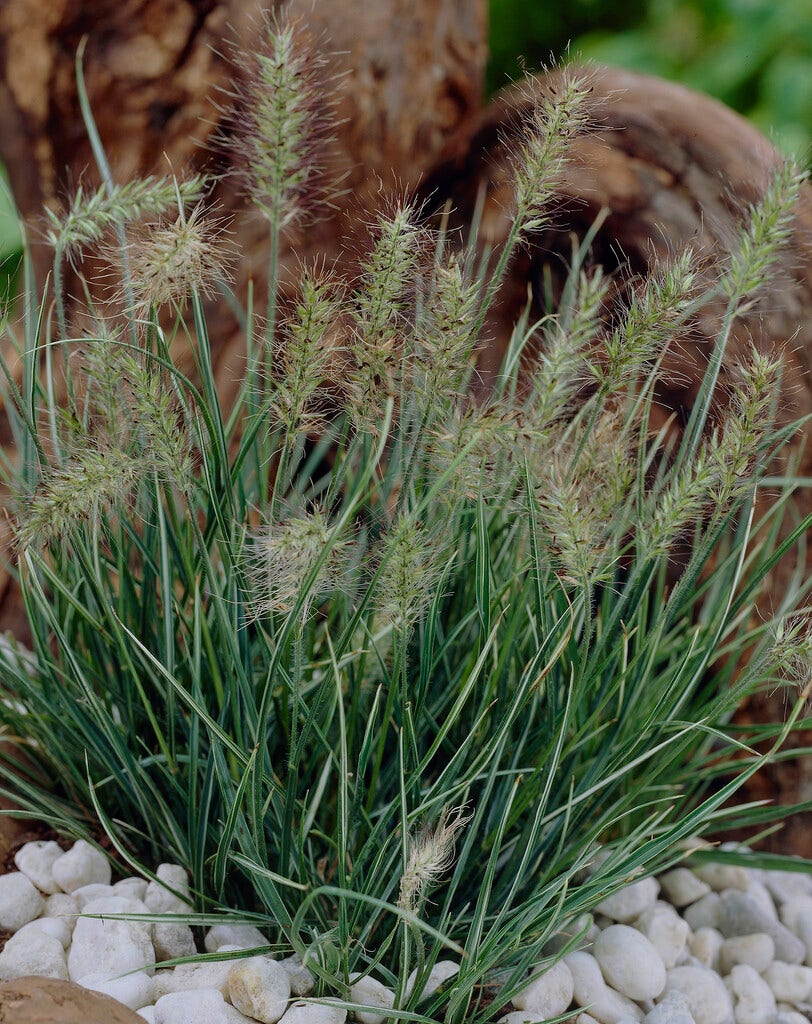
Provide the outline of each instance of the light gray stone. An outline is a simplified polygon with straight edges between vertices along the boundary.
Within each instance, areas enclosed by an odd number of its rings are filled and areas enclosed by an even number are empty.
[[[244,949],[251,949],[269,946],[267,938],[256,928],[251,925],[234,925],[225,923],[211,927],[204,937],[204,944],[206,952],[214,953],[225,944],[237,946]]]
[[[735,965],[742,964],[749,965],[761,974],[775,959],[775,947],[773,939],[768,935],[762,932],[751,934],[736,936],[724,940],[721,947],[719,957],[719,964],[720,970],[723,975],[729,974]]]
[[[563,959],[541,973],[531,972],[531,981],[511,998],[513,1003],[519,1010],[533,1011],[540,1014],[542,1020],[558,1016],[566,1011],[572,1002],[574,991],[574,984],[571,971]]]
[[[720,892],[732,888],[743,890],[748,888],[750,877],[746,868],[739,866],[711,862],[698,865],[694,870],[696,875],[714,890]]]
[[[84,840],[77,840],[72,848],[54,861],[52,869],[54,879],[63,891],[70,893],[91,883],[110,884],[112,873],[110,862],[100,850]]]
[[[459,972],[459,965],[452,961],[442,960],[435,963],[424,983],[419,998],[424,999],[435,992],[446,982]],[[418,972],[416,968],[409,975],[405,988],[406,995],[410,997],[416,981]]]
[[[43,917],[62,920],[72,933],[79,913],[79,903],[72,895],[64,893],[57,893],[46,898],[44,904]]]
[[[14,862],[19,871],[26,875],[40,892],[47,894],[54,894],[61,890],[53,875],[53,863],[62,856],[64,852],[56,841],[34,841],[25,844],[17,851],[14,857]]]
[[[690,932],[690,926],[667,904],[658,901],[635,920],[634,925],[654,946],[661,958],[665,967],[669,968],[675,965],[683,954]]]
[[[810,1024],[808,1017],[807,1017],[791,1007],[784,1005],[778,1004],[775,1024]]]
[[[154,1002],[155,998],[154,980],[144,971],[117,978],[107,979],[92,976],[82,979],[79,983],[84,987],[108,995],[132,1009],[136,1011]]]
[[[234,961],[209,961],[201,963],[187,963],[172,969],[160,971],[155,975],[155,986],[156,998],[166,994],[204,989],[215,989],[225,996],[228,991],[228,974]]]
[[[169,921],[153,923],[151,936],[157,961],[165,961],[185,957],[194,956],[197,951],[192,930],[189,926]]]
[[[717,929],[707,928],[700,928],[689,941],[689,947],[693,956],[704,966],[713,970],[719,970],[720,960],[720,950],[725,940]]]
[[[248,1018],[224,1000],[223,995],[216,989],[201,989],[193,991],[170,993],[161,997],[155,1004],[155,1024],[251,1024]]]
[[[315,979],[313,975],[304,965],[302,961],[297,954],[279,961],[280,965],[288,974],[292,994],[299,997],[308,995],[315,985]]]
[[[771,894],[778,903],[792,902],[802,895],[812,896],[812,877],[805,873],[785,871],[768,871],[765,874],[764,882]]]
[[[806,952],[804,943],[787,928],[764,911],[757,900],[750,893],[728,888],[720,897],[721,901],[719,929],[726,938],[759,933],[767,934],[773,939],[776,958],[789,963],[802,963]]]
[[[697,1024],[724,1024],[733,1018],[733,1003],[723,980],[714,972],[704,967],[692,966],[679,966],[667,971],[666,994],[675,991],[680,992],[686,997],[691,1014]]]
[[[764,913],[775,921],[779,921],[779,914],[772,896],[769,890],[761,881],[751,878],[746,893],[757,902]]]
[[[130,971],[145,970],[152,974],[155,958],[148,923],[116,919],[109,916],[115,914],[145,913],[146,909],[141,901],[117,897],[110,897],[88,903],[85,913],[105,915],[101,917],[82,917],[77,921],[68,957],[68,970],[70,979],[77,982],[86,977],[93,977],[97,980],[109,979]]]
[[[78,902],[80,908],[80,912],[84,912],[86,905],[98,899],[103,899],[117,895],[111,885],[100,883],[90,883],[74,890],[71,894]]]
[[[345,1024],[347,1012],[340,1007],[322,1003],[297,1002],[292,1004],[281,1019],[282,1024]]]
[[[377,1006],[385,1010],[391,1009],[394,1003],[394,992],[377,980],[368,976],[363,978],[360,974],[356,973],[350,976],[351,985],[350,990],[350,1001],[372,1007]],[[386,1013],[377,1013],[370,1010],[356,1010],[353,1015],[360,1024],[380,1024],[388,1018]]]
[[[9,938],[0,956],[0,981],[11,981],[30,976],[68,980],[68,973],[64,948],[59,940],[43,932],[29,931],[24,934],[19,933]]]
[[[144,900],[148,884],[146,879],[131,876],[114,883],[112,887],[115,895],[130,898]]]
[[[498,1019],[498,1024],[543,1024],[547,1020],[540,1012],[526,1009],[527,1010],[520,1010],[512,1011],[502,1016]]]
[[[571,972],[574,985],[574,1000],[579,1007],[588,1007],[589,1014],[602,1024],[618,1024],[626,1018],[639,1022],[643,1016],[643,1012],[634,1002],[607,986],[597,960],[590,954],[579,950],[566,955],[564,960]]]
[[[687,998],[680,992],[675,990],[666,994],[657,1004],[654,1008],[647,1013],[644,1019],[644,1024],[696,1024],[690,1010]]]
[[[617,892],[605,898],[595,908],[596,914],[602,914],[616,922],[625,923],[630,922],[641,914],[656,901],[659,891],[659,883],[653,878],[649,877],[633,882]]]
[[[776,999],[790,1003],[797,1004],[805,1002],[812,992],[812,968],[795,964],[789,964],[779,961],[774,961],[764,972],[764,979],[770,987]]]
[[[141,1017],[149,1024],[155,1024],[155,1008],[153,1004],[142,1008],[136,1011],[137,1015]]]
[[[227,980],[229,1000],[240,1012],[264,1024],[275,1024],[285,1012],[290,996],[290,982],[287,972],[275,961],[263,956],[256,956],[234,962],[230,968]]]
[[[176,864],[165,863],[158,866],[156,873],[157,881],[150,881],[147,885],[143,900],[151,913],[182,914],[188,913],[193,909],[189,894],[189,884],[187,871],[181,866]]]
[[[660,876],[658,880],[667,899],[674,906],[680,908],[695,902],[710,892],[712,888],[691,870],[683,867],[678,867]]]
[[[618,992],[632,1000],[654,999],[662,993],[666,982],[666,970],[663,961],[652,942],[635,928],[620,924],[610,927],[600,934],[594,943],[593,954],[607,983]]]
[[[775,998],[768,984],[753,968],[746,964],[737,964],[725,981],[734,1000],[734,1019],[737,1024],[770,1024],[776,1013]]]
[[[44,933],[58,940],[65,950],[69,947],[71,939],[71,930],[64,919],[52,917],[39,917],[25,925],[14,934],[13,938],[16,940],[37,933]]]
[[[40,915],[44,908],[44,900],[28,876],[20,872],[11,872],[0,876],[0,930],[14,932]]]
[[[721,899],[718,893],[713,891],[685,909],[682,916],[694,932],[704,927],[714,928],[718,929],[721,915]]]

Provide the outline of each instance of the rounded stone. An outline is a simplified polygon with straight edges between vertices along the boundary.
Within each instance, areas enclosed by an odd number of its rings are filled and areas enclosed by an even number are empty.
[[[804,943],[787,928],[763,909],[758,898],[747,892],[730,889],[721,894],[719,929],[725,937],[730,937],[761,933],[767,934],[773,939],[776,958],[788,963],[801,963],[805,957],[806,951]]]
[[[171,993],[161,997],[155,1004],[155,1024],[250,1024],[248,1018],[224,1000],[223,995],[216,989],[200,989],[192,991]]]
[[[644,1019],[644,1024],[696,1024],[692,1015],[686,998],[683,993],[674,990],[666,994],[651,1011],[647,1013]]]
[[[589,1014],[602,1024],[618,1024],[628,1018],[634,1021],[642,1021],[643,1011],[634,1002],[609,987],[604,980],[599,963],[591,954],[581,951],[576,951],[567,955],[564,959],[572,975],[574,986],[574,1000],[579,1007],[588,1007]]]
[[[678,966],[668,971],[665,992],[679,991],[686,997],[691,1014],[697,1024],[726,1024],[733,1016],[733,1004],[729,993],[722,979],[714,972],[706,968],[697,966]]]
[[[162,913],[181,914],[188,913],[192,908],[189,893],[188,873],[181,865],[166,863],[158,866],[156,873],[157,881],[151,881],[147,884],[143,900],[151,913]]]
[[[695,902],[710,892],[712,888],[691,870],[683,867],[678,867],[658,877],[659,881],[666,898],[675,907],[683,907]]]
[[[112,1024],[143,1024],[143,1019],[119,1002],[107,996],[93,992],[67,981],[31,977],[0,984],[0,1020],[25,1022],[29,1024]]]
[[[436,962],[430,971],[428,976],[423,984],[419,999],[425,999],[434,993],[444,984],[459,972],[459,965],[452,961],[442,960]],[[410,997],[417,978],[418,972],[416,968],[409,975],[405,988],[406,995]]]
[[[719,966],[722,974],[726,975],[738,964],[749,965],[761,974],[773,962],[775,954],[775,947],[773,939],[765,933],[755,933],[747,935],[735,936],[724,940],[720,949],[719,958]]]
[[[543,1021],[563,1014],[571,1004],[574,992],[574,984],[572,974],[566,963],[562,960],[540,974],[533,974],[529,983],[512,997],[512,1002],[518,1009],[540,1014]]]
[[[69,948],[72,931],[64,919],[52,917],[40,917],[25,925],[14,934],[13,939],[18,940],[26,936],[38,933],[43,933],[58,940],[64,949]]]
[[[10,981],[31,976],[64,980],[69,980],[64,948],[58,939],[43,932],[29,932],[24,935],[16,934],[9,939],[0,955],[0,981]]]
[[[595,910],[597,914],[602,914],[616,922],[626,923],[631,921],[639,915],[656,901],[660,888],[656,879],[650,877],[638,880],[607,897],[595,906]]]
[[[753,968],[745,964],[739,964],[733,968],[727,980],[728,987],[734,999],[734,1017],[736,1024],[770,1024],[776,1013],[776,1005],[774,996],[767,983]]]
[[[307,995],[315,987],[315,979],[313,975],[296,954],[279,961],[280,965],[288,974],[292,994],[299,997]]]
[[[750,880],[748,869],[737,865],[730,865],[709,862],[697,866],[694,871],[698,878],[707,883],[713,890],[720,892],[732,888],[743,890],[748,888]]]
[[[660,956],[666,969],[672,967],[679,961],[685,950],[691,927],[668,904],[657,902],[634,921],[634,927],[650,941]]]
[[[520,1010],[512,1011],[502,1016],[498,1020],[498,1024],[543,1024],[548,1019],[538,1011],[530,1010]]]
[[[717,892],[711,892],[684,910],[683,917],[690,927],[695,932],[704,926],[718,929],[721,915],[721,898]]]
[[[156,961],[164,961],[194,956],[197,951],[192,930],[187,925],[166,921],[152,924],[152,940],[155,953]]]
[[[257,949],[269,946],[267,938],[255,927],[251,925],[239,925],[223,923],[212,927],[205,935],[204,944],[206,952],[212,953],[217,951],[222,946],[228,944],[237,946],[243,949]]]
[[[355,973],[350,976],[351,985],[350,990],[350,1002],[361,1004],[371,1007],[378,1006],[385,1010],[391,1009],[394,1004],[394,992],[372,977],[362,975]],[[352,1015],[362,1024],[380,1024],[388,1018],[386,1013],[377,1013],[370,1010],[355,1010]]]
[[[620,924],[609,927],[598,936],[594,944],[593,953],[608,984],[617,991],[635,1001],[654,999],[662,993],[666,983],[666,969],[662,959],[651,941],[637,929]]]
[[[804,966],[775,961],[768,966],[764,972],[764,979],[772,991],[776,999],[795,1004],[807,1002],[812,991],[812,968]]]
[[[14,855],[14,862],[19,871],[26,875],[40,892],[50,895],[58,892],[60,888],[53,875],[53,863],[62,856],[64,851],[55,841],[43,841],[26,842]]]
[[[259,1021],[263,1024],[275,1024],[286,1010],[291,991],[288,974],[277,962],[261,956],[236,961],[231,966],[227,977],[228,995],[231,1003],[245,1015]]]
[[[692,955],[704,966],[714,970],[718,970],[720,961],[720,951],[725,941],[720,932],[711,928],[700,928],[689,941],[689,947]]]
[[[84,987],[108,995],[134,1010],[138,1010],[154,1002],[155,996],[154,980],[145,972],[138,972],[118,978],[106,979],[93,976],[81,979],[79,983]]]
[[[297,1002],[292,1004],[281,1019],[284,1024],[344,1024],[347,1017],[346,1011],[340,1007],[306,1002]]]
[[[101,851],[84,840],[77,840],[72,848],[54,861],[52,869],[54,879],[63,891],[70,893],[84,886],[94,883],[110,885],[112,874],[110,862]]]
[[[44,908],[44,899],[27,875],[20,872],[11,872],[0,876],[0,930],[14,932],[39,916]]]

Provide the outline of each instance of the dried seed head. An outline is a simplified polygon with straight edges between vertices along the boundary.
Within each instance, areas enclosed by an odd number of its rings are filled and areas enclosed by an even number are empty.
[[[442,548],[436,539],[431,536],[423,525],[401,515],[384,542],[384,565],[378,585],[379,602],[378,606],[383,619],[404,632],[409,632],[434,598],[441,573]]]
[[[195,291],[206,298],[212,295],[218,282],[228,280],[231,257],[224,247],[222,241],[223,226],[219,222],[204,219],[204,209],[199,203],[187,218],[182,212],[172,224],[158,223],[145,228],[128,246],[129,282],[137,306],[145,311],[168,304],[183,305]]]
[[[468,822],[471,816],[464,806],[452,809],[444,808],[435,826],[425,827],[409,839],[407,860],[401,880],[397,906],[410,913],[419,912],[431,888],[437,885],[443,875],[453,864],[456,838]]]

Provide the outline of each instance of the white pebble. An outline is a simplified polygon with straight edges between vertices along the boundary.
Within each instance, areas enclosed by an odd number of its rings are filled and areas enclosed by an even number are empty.
[[[714,972],[703,967],[693,966],[678,966],[668,971],[666,987],[666,992],[679,991],[686,997],[691,1014],[697,1024],[723,1024],[733,1017],[733,1007],[730,995],[722,979]]]
[[[666,994],[653,1009],[648,1012],[644,1019],[644,1024],[696,1024],[691,1014],[687,999],[681,992],[675,990]]]
[[[227,980],[229,998],[231,1003],[244,1014],[266,1024],[273,1024],[281,1018],[285,1011],[290,997],[290,983],[287,973],[277,962],[261,956],[257,956],[234,962],[230,967]]]
[[[394,992],[372,977],[363,977],[357,973],[350,975],[351,984],[349,996],[349,1001],[373,1007],[377,1006],[386,1009],[391,1009],[394,1004]],[[354,1010],[353,1015],[362,1024],[380,1024],[389,1016],[385,1013],[378,1013],[370,1011]]]
[[[422,987],[419,998],[424,999],[436,992],[443,984],[459,972],[459,965],[452,961],[443,960],[436,963],[432,968]],[[418,972],[416,968],[409,975],[405,988],[405,995],[410,996],[416,981]]]
[[[344,1024],[347,1014],[344,1009],[324,1003],[297,1002],[292,1004],[281,1019],[281,1024]]]
[[[692,954],[702,965],[714,970],[718,970],[720,963],[720,951],[725,941],[720,932],[711,928],[700,928],[689,941],[689,947]]]
[[[279,961],[281,967],[288,973],[292,994],[299,997],[307,995],[315,985],[315,979],[313,975],[304,965],[302,961],[297,954]]]
[[[749,885],[748,869],[740,866],[708,862],[710,863],[701,864],[694,868],[695,874],[715,891],[719,892],[731,888],[746,890]]]
[[[608,928],[597,937],[593,949],[593,954],[600,966],[604,978],[613,989],[635,1001],[654,999],[662,993],[666,982],[666,970],[662,959],[653,944],[637,929],[619,923]]]
[[[734,967],[725,982],[734,998],[734,1017],[736,1024],[769,1024],[776,1012],[775,998],[767,983],[753,968],[745,964],[739,964]]]
[[[146,912],[142,902],[119,897],[110,897],[90,902],[85,909],[88,914],[101,914],[105,917],[82,917],[77,921],[68,958],[68,969],[71,980],[78,981],[85,977],[94,977],[98,980],[112,978],[129,971],[146,969],[152,974],[155,958],[148,923],[113,919],[107,915]]]
[[[225,996],[228,991],[228,974],[234,961],[212,961],[208,962],[183,964],[173,969],[159,971],[155,976],[155,985],[156,997],[171,993],[182,992],[204,989],[215,989]]]
[[[695,932],[704,927],[708,927],[718,929],[721,915],[721,898],[717,892],[711,892],[684,910],[683,918]]]
[[[719,930],[727,937],[739,936],[762,932],[769,935],[775,944],[775,954],[777,958],[789,963],[799,963],[803,961],[805,953],[805,947],[803,942],[762,907],[759,896],[752,893],[729,889],[723,892],[720,898],[721,902]]]
[[[134,876],[130,876],[120,880],[112,886],[115,895],[130,898],[143,900],[146,892],[148,883],[145,879],[139,878]]]
[[[575,1024],[599,1024],[596,1019],[586,1012],[582,1012],[576,1016],[575,1020]]]
[[[756,879],[751,878],[746,893],[761,907],[765,914],[773,920],[778,922],[779,916],[772,896],[766,885]]]
[[[77,889],[92,883],[110,884],[112,873],[110,862],[101,851],[86,841],[79,839],[72,848],[54,861],[52,869],[54,879],[64,892],[72,893]]]
[[[574,992],[574,984],[571,971],[565,962],[561,960],[543,972],[534,974],[529,983],[512,997],[512,1003],[520,1010],[532,1011],[541,1015],[541,1019],[548,1019],[563,1014],[571,1004]]]
[[[0,876],[0,930],[14,932],[39,916],[44,908],[44,900],[28,876],[20,872],[11,872]]]
[[[189,884],[187,871],[180,865],[166,863],[159,866],[156,872],[157,881],[149,881],[143,899],[151,913],[184,914],[193,909],[189,897]]]
[[[812,915],[812,896],[803,894],[790,901],[782,904],[779,914],[780,919],[784,925],[797,934],[797,923],[798,917],[802,914],[807,914]]]
[[[804,1015],[790,1007],[777,1005],[777,1012],[775,1020],[775,1024],[810,1024],[809,1019]]]
[[[156,958],[157,961],[164,961],[194,956],[197,951],[192,930],[189,926],[169,921],[153,923],[151,935]]]
[[[98,899],[102,899],[117,896],[112,886],[101,883],[92,883],[80,887],[74,890],[71,894],[78,902],[80,909],[80,913],[89,903]]]
[[[683,907],[695,902],[702,897],[709,893],[711,889],[708,883],[699,878],[692,870],[684,867],[678,867],[658,877],[666,897],[674,907]]]
[[[617,1024],[626,1018],[638,1021],[642,1019],[644,1013],[635,1003],[606,985],[597,960],[589,953],[577,951],[567,955],[564,959],[571,972],[574,984],[574,999],[578,1006],[589,1008],[589,1014],[602,1024]]]
[[[56,894],[60,888],[53,875],[53,865],[56,859],[62,856],[64,852],[56,841],[35,841],[24,844],[16,853],[14,857],[14,862],[17,868],[30,879],[37,889],[46,894]]]
[[[798,1004],[806,1001],[812,991],[812,968],[778,961],[772,963],[764,972],[764,978],[777,1000]]]
[[[498,1020],[498,1024],[543,1024],[548,1019],[538,1011],[525,1009],[527,1010],[520,1010],[512,1011],[502,1016]]]
[[[64,949],[59,940],[43,932],[29,932],[22,935],[18,934],[11,937],[0,954],[0,981],[9,981],[29,976],[69,980]]]
[[[679,961],[685,950],[690,931],[689,925],[667,904],[659,901],[634,920],[633,926],[649,940],[657,951],[666,968],[672,967]]]
[[[146,1006],[136,1011],[137,1015],[141,1017],[149,1024],[155,1024],[155,1008],[152,1004],[151,1006]]]
[[[797,916],[794,928],[794,932],[803,944],[805,949],[805,956],[804,961],[808,966],[812,966],[812,912],[803,912]]]
[[[654,878],[648,877],[634,882],[601,901],[595,908],[596,912],[604,915],[617,922],[628,923],[641,914],[656,901],[659,890],[659,884]]]
[[[155,997],[154,980],[145,972],[138,972],[121,977],[108,979],[93,975],[80,979],[79,984],[83,987],[108,995],[129,1008],[136,1011],[154,1002]]]
[[[46,898],[42,917],[62,920],[72,933],[76,922],[76,917],[80,911],[78,900],[72,895],[64,893],[57,893]]]
[[[735,936],[723,941],[720,951],[719,960],[720,970],[723,975],[729,974],[733,967],[739,964],[749,965],[759,973],[764,972],[774,959],[775,953],[775,946],[772,938],[764,933],[754,933],[749,935]]]
[[[65,950],[69,947],[71,939],[71,930],[63,919],[50,917],[40,917],[25,925],[14,934],[15,939],[38,932],[46,934],[58,940]]]
[[[251,949],[269,946],[268,941],[256,927],[249,925],[219,924],[211,928],[206,934],[204,941],[205,950],[210,953],[216,952],[222,946],[227,944],[236,946],[242,949]]]
[[[772,896],[780,903],[792,902],[803,895],[812,895],[812,877],[805,873],[777,871],[765,871],[764,881]]]
[[[228,1004],[218,990],[210,989],[201,989],[192,991],[172,993],[162,996],[155,1004],[155,1024],[251,1024],[245,1016],[234,1007]]]

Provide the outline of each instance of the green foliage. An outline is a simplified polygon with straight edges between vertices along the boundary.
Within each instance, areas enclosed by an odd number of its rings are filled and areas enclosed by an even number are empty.
[[[768,0],[648,0],[644,3],[610,4],[595,0],[566,5],[566,14],[551,5],[524,3],[520,0],[491,0],[491,62],[489,81],[491,90],[503,84],[506,75],[515,75],[518,54],[526,54],[534,67],[571,44],[573,54],[675,80],[718,98],[750,118],[786,152],[802,155],[808,152],[812,135],[812,9],[806,0],[787,0],[778,4]]]
[[[53,296],[29,293],[22,326],[6,328],[23,369],[20,387],[5,366],[5,397],[20,459],[6,471],[15,494],[21,582],[34,643],[33,659],[9,643],[0,650],[1,792],[69,836],[105,828],[122,858],[136,868],[170,858],[189,867],[202,922],[225,912],[261,924],[276,949],[298,952],[319,976],[319,993],[347,998],[349,971],[373,972],[396,990],[396,1018],[481,1023],[493,1016],[486,989],[496,970],[508,971],[502,999],[549,953],[548,940],[638,873],[660,869],[685,857],[685,840],[721,824],[759,822],[760,808],[728,809],[725,801],[764,760],[748,743],[757,738],[773,755],[801,716],[810,681],[785,647],[806,628],[793,617],[809,587],[796,579],[770,624],[752,615],[764,576],[810,524],[778,542],[792,479],[760,520],[755,511],[761,478],[792,429],[774,430],[762,400],[780,374],[780,362],[755,355],[741,370],[741,391],[709,437],[707,413],[731,320],[769,275],[798,187],[795,172],[781,173],[709,293],[698,292],[690,254],[659,270],[611,332],[598,315],[605,281],[585,271],[586,251],[576,249],[561,308],[538,324],[518,323],[492,396],[474,404],[469,391],[488,307],[528,226],[543,227],[549,214],[538,202],[560,173],[586,84],[575,78],[540,100],[535,123],[557,135],[528,143],[517,156],[515,230],[489,271],[418,220],[408,201],[379,218],[355,280],[313,272],[290,307],[270,301],[268,323],[245,310],[248,371],[228,417],[218,399],[202,295],[219,261],[206,258],[204,281],[172,265],[187,294],[160,293],[169,308],[111,312],[91,302],[86,331],[70,335],[48,313]],[[648,426],[658,361],[691,316],[719,294],[728,302],[714,358],[682,446],[672,451]],[[786,723],[743,733],[729,721],[746,693],[796,682],[805,687]],[[459,977],[424,1001],[403,986],[412,968],[424,974],[449,950],[461,957]],[[112,256],[125,299],[132,291],[123,209]],[[89,237],[77,215],[55,228],[55,267],[72,237]],[[173,228],[184,238],[191,217],[179,187]],[[194,374],[188,377],[172,357],[181,340],[194,355]],[[129,193],[110,183],[89,218]],[[583,873],[600,842],[610,855],[585,881]],[[677,578],[669,566],[677,541],[689,552]],[[271,214],[275,242],[287,214],[282,196]],[[270,261],[269,291],[277,295],[278,251]],[[84,107],[92,142],[104,167],[90,111]]]

